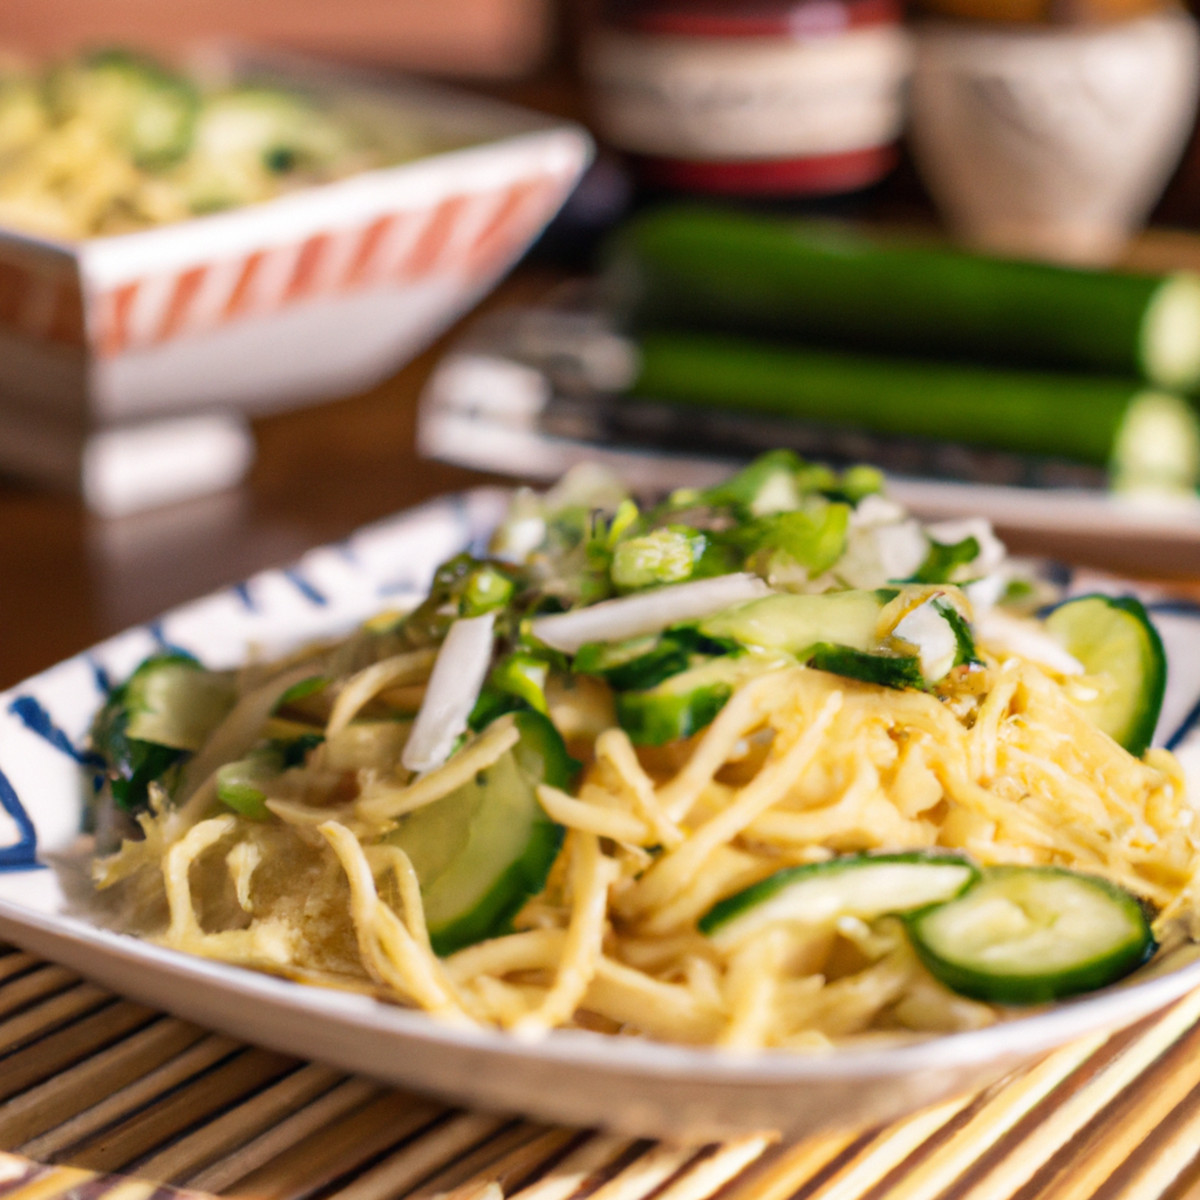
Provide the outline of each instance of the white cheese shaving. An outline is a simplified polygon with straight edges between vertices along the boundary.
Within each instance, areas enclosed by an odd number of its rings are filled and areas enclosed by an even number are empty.
[[[402,756],[402,763],[410,771],[427,771],[441,765],[449,755],[458,737],[466,731],[468,719],[477,699],[491,661],[495,613],[489,613],[479,617],[458,619],[452,624],[439,652],[424,697]]]
[[[954,631],[945,616],[939,612],[932,597],[909,611],[895,626],[892,634],[917,648],[922,676],[932,684],[943,678],[953,666],[958,647]]]
[[[772,589],[759,577],[748,573],[734,573],[654,589],[607,601],[569,612],[534,618],[529,631],[546,644],[565,653],[573,653],[589,642],[616,641],[656,633],[676,623],[700,619],[733,606],[770,594]]]

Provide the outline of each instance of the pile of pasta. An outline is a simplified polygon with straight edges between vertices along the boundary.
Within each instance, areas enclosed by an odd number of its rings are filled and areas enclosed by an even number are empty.
[[[439,958],[431,949],[413,864],[385,835],[398,817],[447,794],[504,754],[518,737],[510,719],[500,718],[439,769],[415,778],[377,764],[347,771],[356,714],[379,695],[403,689],[419,697],[433,660],[429,651],[403,653],[358,669],[342,680],[321,744],[271,797],[268,822],[214,810],[203,782],[180,809],[160,803],[141,819],[145,836],[97,863],[97,882],[122,894],[141,931],[166,946],[327,986],[350,988],[420,1009],[460,1026],[500,1027],[529,1037],[560,1027],[738,1048],[822,1048],[850,1039],[970,1029],[998,1020],[998,1009],[949,992],[924,971],[895,918],[769,929],[733,945],[701,934],[696,921],[717,901],[785,867],[858,851],[960,849],[981,864],[1055,864],[1103,875],[1154,906],[1160,929],[1196,908],[1200,836],[1178,762],[1163,749],[1136,760],[1088,722],[1071,697],[1096,683],[984,648],[984,665],[941,694],[884,688],[801,666],[769,670],[741,686],[708,727],[689,740],[653,750],[634,746],[584,688],[556,696],[551,715],[585,768],[573,793],[541,785],[539,802],[567,831],[546,887],[521,910],[512,931]],[[312,668],[295,662],[273,675],[262,670],[211,741],[243,737],[285,687]]]

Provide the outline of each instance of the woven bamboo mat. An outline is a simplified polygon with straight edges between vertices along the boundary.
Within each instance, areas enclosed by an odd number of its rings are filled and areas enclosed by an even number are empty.
[[[238,1042],[122,999],[56,966],[0,944],[0,1196],[15,1200],[158,1200],[198,1193],[269,1200],[438,1200],[939,1200],[1200,1200],[1200,992],[1122,1034],[1085,1038],[978,1095],[960,1097],[883,1128],[829,1134],[789,1145],[753,1137],[705,1147],[685,1147],[537,1124],[459,1109]]]

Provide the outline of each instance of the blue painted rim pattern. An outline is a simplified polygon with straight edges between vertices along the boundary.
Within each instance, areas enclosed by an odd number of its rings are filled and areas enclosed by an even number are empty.
[[[0,770],[0,805],[16,824],[21,838],[16,842],[0,848],[0,871],[9,871],[39,869],[42,865],[37,860],[37,837],[35,828],[7,776]]]

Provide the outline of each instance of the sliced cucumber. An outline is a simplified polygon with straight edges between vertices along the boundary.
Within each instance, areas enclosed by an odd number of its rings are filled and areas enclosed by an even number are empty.
[[[831,643],[863,651],[872,649],[878,642],[876,627],[885,602],[875,591],[847,590],[820,594],[773,594],[707,618],[699,626],[701,633],[711,638],[733,640],[743,645],[801,655],[817,643]]]
[[[115,805],[124,812],[135,814],[150,808],[150,784],[160,784],[169,790],[177,778],[182,761],[187,757],[184,752],[153,743],[127,739],[117,730],[101,738],[94,737],[96,744],[103,740],[107,775],[106,784]]]
[[[924,688],[927,681],[922,672],[920,659],[914,656],[885,653],[871,653],[833,644],[819,644],[811,649],[806,660],[808,666],[847,678],[891,688]]]
[[[205,670],[194,658],[179,652],[164,652],[147,658],[122,685],[114,687],[94,720],[90,733],[91,746],[105,761],[108,788],[117,807],[134,814],[148,807],[151,783],[172,786],[184,761],[201,743],[233,703],[232,677]]]
[[[165,653],[144,661],[127,681],[124,692],[129,714],[128,737],[189,751],[198,750],[212,730],[232,706],[235,696],[232,678],[226,674],[207,671],[194,659],[182,653]]]
[[[1113,491],[1130,494],[1186,494],[1194,489],[1200,476],[1200,433],[1193,404],[1188,398],[1165,392],[1145,392],[1128,408],[1116,430],[1110,462],[1110,477]]]
[[[471,781],[447,796],[404,817],[386,840],[402,847],[412,861],[420,882],[431,942],[436,953],[443,956],[503,931],[527,899],[541,890],[562,842],[563,829],[548,818],[537,799],[536,788],[542,781],[558,787],[568,786],[576,766],[567,754],[560,735],[547,718],[530,710],[514,716],[521,736],[515,747]]]
[[[1145,911],[1133,896],[1105,880],[1057,867],[992,867],[960,897],[912,914],[905,922],[915,949],[931,973],[954,991],[980,1000],[1013,1005],[1036,1004],[1107,986],[1151,958],[1156,946]]]
[[[613,687],[626,691],[652,687],[688,667],[692,657],[690,649],[672,638],[651,635],[613,643],[595,642],[582,646],[572,661],[572,668],[576,673],[597,675],[606,679]]]
[[[738,685],[764,669],[763,660],[744,655],[729,655],[710,659],[672,676],[652,688],[618,693],[614,701],[618,722],[635,744],[654,746],[689,737],[712,722]]]
[[[771,923],[786,922],[821,926],[846,915],[868,920],[892,913],[901,913],[950,900],[977,880],[979,872],[969,860],[955,855],[916,852],[903,854],[849,855],[823,862],[787,868],[717,903],[699,920],[698,927],[704,933],[725,942],[740,942]]]
[[[701,634],[714,639],[734,641],[748,647],[786,653],[817,668],[848,677],[892,687],[922,687],[936,682],[960,661],[968,661],[973,652],[969,629],[949,604],[934,597],[915,607],[897,625],[890,637],[879,633],[879,619],[894,591],[848,590],[815,594],[774,594],[705,619],[699,626]],[[907,645],[917,653],[903,653]]]
[[[979,654],[972,625],[964,615],[951,604],[940,601],[935,602],[950,627],[955,639],[956,649],[953,665],[981,665],[982,661]]]
[[[720,655],[737,648],[737,641],[709,638],[691,627],[682,627],[658,636],[649,636],[608,643],[596,642],[582,646],[571,662],[574,673],[599,675],[617,690],[624,691],[649,689],[697,663],[703,658]]]
[[[1200,361],[1200,324],[1197,319],[1200,309],[1200,281],[1194,273],[1182,271],[1168,276],[1150,299],[1142,319],[1139,350],[1142,367],[1148,378],[1161,381],[1166,386],[1189,389],[1195,386],[1197,366]]]
[[[1092,701],[1078,702],[1093,722],[1132,754],[1140,757],[1150,744],[1158,721],[1166,685],[1166,659],[1163,644],[1143,605],[1134,598],[1093,594],[1070,600],[1056,607],[1046,619],[1046,630],[1092,675],[1106,677],[1112,683]]]

